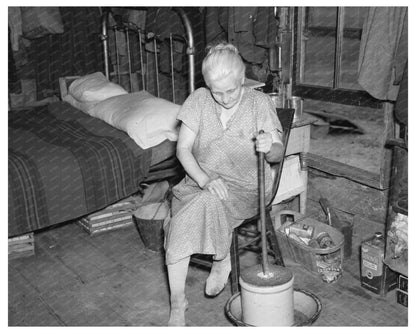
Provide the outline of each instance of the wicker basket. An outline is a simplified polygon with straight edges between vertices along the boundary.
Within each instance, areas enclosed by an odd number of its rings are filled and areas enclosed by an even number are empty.
[[[301,264],[310,271],[314,273],[320,274],[318,263],[322,256],[326,256],[330,254],[340,254],[341,266],[342,264],[344,256],[343,250],[344,238],[343,234],[336,229],[326,224],[313,219],[312,218],[302,217],[299,213],[290,211],[281,211],[275,218],[275,228],[279,246],[286,266],[286,261],[289,259],[297,263]],[[313,248],[299,242],[287,236],[283,229],[283,227],[276,223],[280,218],[280,214],[286,214],[291,212],[295,217],[295,222],[299,222],[306,225],[313,226],[314,230],[313,237],[322,232],[327,232],[332,239],[335,245],[331,248],[319,249]]]

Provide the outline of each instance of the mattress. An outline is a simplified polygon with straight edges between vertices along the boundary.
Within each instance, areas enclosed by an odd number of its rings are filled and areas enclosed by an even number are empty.
[[[175,159],[175,142],[166,141],[155,147],[143,150],[124,132],[114,128],[103,121],[89,116],[64,102],[58,102],[48,105],[25,110],[13,111],[9,112],[8,181],[8,233],[9,237],[44,228],[59,223],[75,219],[103,208],[138,191],[141,183],[149,177],[151,165],[163,165],[164,161]],[[169,169],[177,165],[173,162],[168,164]],[[165,173],[159,169],[160,177]],[[153,181],[158,179],[153,177]]]

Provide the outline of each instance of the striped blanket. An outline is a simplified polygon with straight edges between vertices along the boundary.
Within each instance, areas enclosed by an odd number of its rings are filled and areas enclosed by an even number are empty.
[[[125,133],[114,128],[100,120],[89,116],[65,103],[58,103],[26,110],[13,111],[9,113],[8,178],[8,233],[9,237],[46,227],[61,222],[75,219],[105,207],[136,192],[149,171],[152,157],[152,149],[144,150],[139,147]]]

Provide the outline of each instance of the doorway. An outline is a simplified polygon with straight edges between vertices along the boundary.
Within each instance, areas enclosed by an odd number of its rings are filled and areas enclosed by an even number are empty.
[[[358,65],[361,37],[365,20],[369,7],[296,7],[291,9],[292,29],[292,95],[303,97],[305,115],[325,126],[325,130],[316,125],[312,125],[312,137],[310,150],[311,156],[322,157],[336,162],[335,167],[339,167],[342,163],[347,171],[349,166],[354,175],[359,168],[367,178],[371,178],[371,185],[377,183],[384,160],[383,152],[385,124],[385,114],[382,103],[367,93],[358,83]],[[321,117],[321,113],[331,115],[328,117]]]

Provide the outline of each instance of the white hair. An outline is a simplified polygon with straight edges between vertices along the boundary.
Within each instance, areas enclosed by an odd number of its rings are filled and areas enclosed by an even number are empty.
[[[209,85],[208,83],[227,76],[233,74],[236,79],[244,79],[245,75],[245,66],[243,61],[237,49],[234,45],[227,43],[220,43],[211,47],[210,47],[208,52],[202,64],[202,72],[205,82]]]

